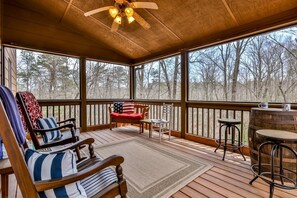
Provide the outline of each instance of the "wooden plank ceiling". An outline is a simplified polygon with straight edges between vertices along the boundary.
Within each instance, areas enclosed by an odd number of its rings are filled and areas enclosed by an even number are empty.
[[[106,11],[85,18],[83,13],[104,6],[113,5],[113,0],[25,0],[4,0],[4,19],[3,42],[9,44],[17,44],[23,46],[81,55],[88,57],[120,62],[131,63],[143,61],[157,56],[169,54],[181,50],[205,45],[230,38],[249,34],[259,30],[283,25],[296,24],[297,20],[297,0],[291,0],[173,0],[141,0],[156,2],[159,10],[137,9],[137,11],[152,27],[146,31],[137,23],[128,24],[124,22],[116,33],[110,31],[112,19]]]

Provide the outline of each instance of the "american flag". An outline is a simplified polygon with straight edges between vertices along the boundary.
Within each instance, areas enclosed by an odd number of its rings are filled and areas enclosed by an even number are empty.
[[[122,112],[125,113],[134,113],[134,102],[125,102],[123,103]]]

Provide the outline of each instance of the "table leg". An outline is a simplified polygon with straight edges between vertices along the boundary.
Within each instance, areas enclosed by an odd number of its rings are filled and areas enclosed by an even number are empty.
[[[152,125],[153,124],[149,123],[149,138],[153,137],[152,136]]]
[[[8,179],[9,175],[7,174],[2,174],[1,177],[1,188],[2,198],[8,198]]]

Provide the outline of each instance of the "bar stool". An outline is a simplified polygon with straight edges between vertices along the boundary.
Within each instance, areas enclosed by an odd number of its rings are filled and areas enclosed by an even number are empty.
[[[240,129],[235,125],[241,124],[241,122],[240,120],[232,119],[227,119],[223,118],[225,119],[218,119],[218,121],[221,125],[219,131],[219,139],[216,140],[216,141],[218,145],[215,150],[214,152],[215,152],[221,147],[223,147],[224,151],[223,157],[222,160],[224,160],[227,148],[231,148],[233,151],[238,150],[239,152],[242,156],[244,160],[246,160],[241,150],[242,145],[241,138],[242,135]],[[223,126],[224,128],[225,126],[225,133],[224,140],[222,143],[221,131]],[[228,139],[228,134],[230,135],[231,133],[231,139]],[[236,135],[235,137],[236,132],[238,138],[237,140],[235,139]]]
[[[270,198],[273,198],[274,187],[285,189],[297,189],[297,152],[288,146],[283,143],[292,144],[297,143],[297,134],[295,133],[285,131],[277,130],[263,129],[265,130],[259,130],[255,133],[261,138],[265,138],[267,141],[263,143],[259,146],[258,155],[258,163],[251,166],[252,171],[256,176],[249,182],[250,186],[257,178],[261,178],[264,181],[270,185]],[[289,151],[295,156],[296,160],[296,172],[287,168],[283,168],[283,148]],[[270,160],[270,164],[262,164],[261,159],[261,152],[263,148],[268,145],[272,145]],[[284,170],[288,173],[295,174],[296,181],[284,175]],[[279,152],[279,166],[275,165],[274,162],[275,155],[278,155]],[[269,172],[262,172],[261,170],[266,167],[271,169]],[[280,181],[274,181],[277,176]],[[278,169],[279,171],[277,174],[274,169]],[[288,182],[284,183],[284,181],[285,180]]]

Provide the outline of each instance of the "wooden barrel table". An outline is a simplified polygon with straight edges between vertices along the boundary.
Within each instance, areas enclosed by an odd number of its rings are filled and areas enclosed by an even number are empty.
[[[283,109],[271,108],[266,109],[262,108],[252,108],[250,114],[249,130],[248,131],[249,148],[251,160],[251,165],[258,163],[258,148],[261,144],[267,140],[260,138],[256,135],[256,131],[262,129],[274,129],[293,132],[297,133],[297,110],[285,111],[281,110]],[[284,168],[287,168],[291,170],[296,171],[296,159],[291,152],[284,151],[283,154],[284,159],[283,160],[283,164]],[[262,163],[270,163],[271,146],[266,146],[263,150],[261,157]],[[297,144],[287,144],[287,145],[297,151]],[[292,179],[296,179],[296,175],[290,175],[290,173],[286,173],[286,176]],[[276,158],[275,162],[279,165],[279,158]],[[264,169],[262,171],[270,171]]]

